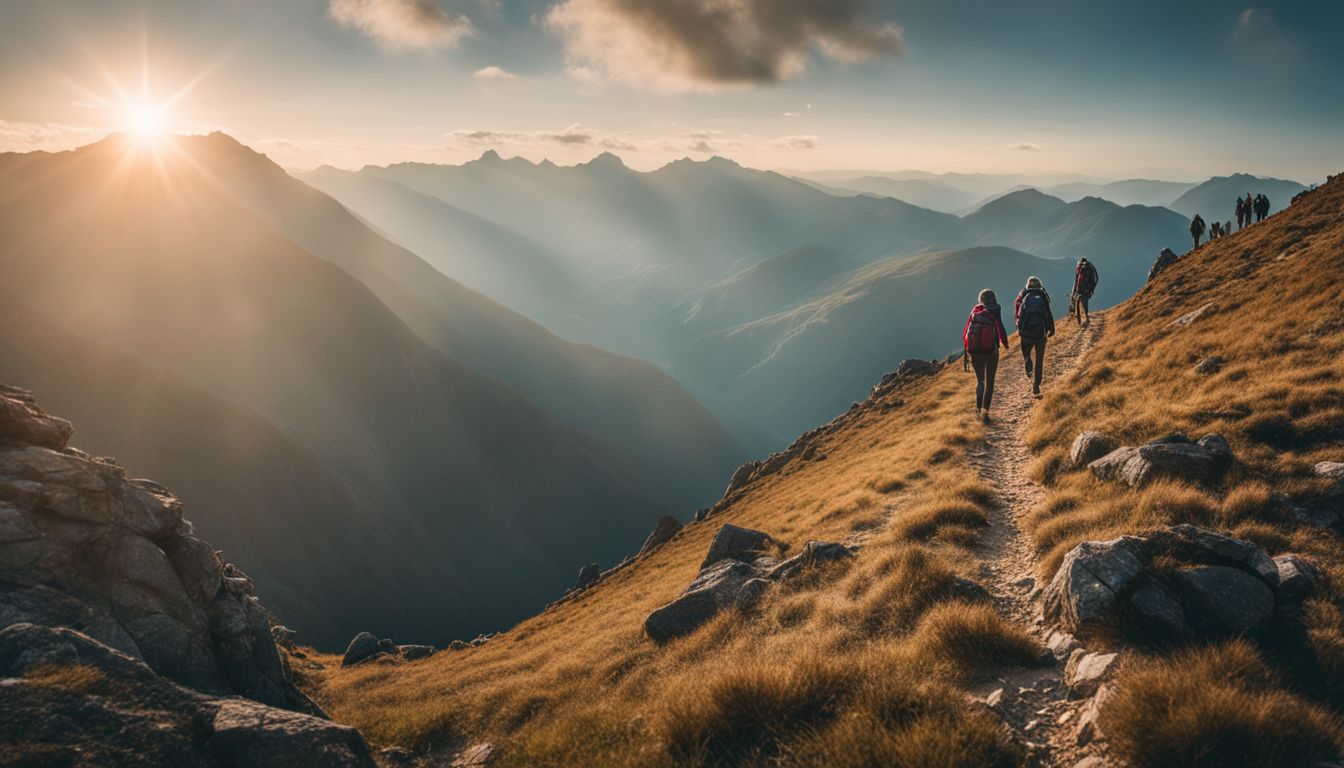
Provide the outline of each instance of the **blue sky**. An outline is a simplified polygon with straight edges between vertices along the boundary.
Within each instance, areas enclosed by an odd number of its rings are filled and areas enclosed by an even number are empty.
[[[327,162],[346,167],[406,160],[461,162],[489,149],[573,163],[610,149],[636,167],[651,168],[678,157],[722,154],[756,167],[1060,173],[1193,179],[1240,170],[1312,181],[1344,168],[1344,2],[1113,2],[921,0],[321,0],[230,0],[226,2],[119,2],[104,0],[4,0],[0,12],[0,149],[57,148],[85,143],[124,125],[133,111],[171,101],[162,118],[174,131],[227,130],[286,164],[304,168]]]

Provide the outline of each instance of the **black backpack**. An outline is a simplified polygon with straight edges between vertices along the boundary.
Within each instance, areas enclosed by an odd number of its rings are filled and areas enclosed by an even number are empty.
[[[1033,338],[1043,336],[1046,329],[1046,321],[1048,309],[1048,300],[1042,291],[1028,291],[1023,298],[1017,324],[1020,335],[1028,336]]]

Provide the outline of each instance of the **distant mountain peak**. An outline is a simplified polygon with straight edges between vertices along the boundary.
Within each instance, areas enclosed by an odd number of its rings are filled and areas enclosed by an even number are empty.
[[[498,152],[494,149],[485,150],[477,161],[477,162],[486,163],[500,162],[502,159]]]
[[[604,151],[586,163],[581,164],[581,167],[591,168],[595,169],[602,168],[618,169],[623,170],[628,168],[620,157],[609,151]]]

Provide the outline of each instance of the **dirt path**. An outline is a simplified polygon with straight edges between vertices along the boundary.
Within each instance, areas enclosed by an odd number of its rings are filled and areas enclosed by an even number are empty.
[[[1044,644],[1050,629],[1041,622],[1040,590],[1036,580],[1037,557],[1019,521],[1044,500],[1044,489],[1026,476],[1034,458],[1027,447],[1026,434],[1035,400],[1031,394],[1031,382],[1025,377],[1020,349],[1016,346],[1000,358],[991,423],[984,441],[971,449],[970,456],[982,479],[995,490],[1000,504],[991,511],[989,529],[981,539],[981,577],[1003,615],[1022,626]],[[1071,766],[1088,753],[1078,747],[1073,732],[1083,701],[1068,700],[1062,662],[1033,668],[1008,670],[973,687],[971,693],[984,697],[1002,688],[996,710],[1025,743],[1032,745],[1041,765]],[[1103,330],[1106,316],[1098,314],[1089,325],[1075,331],[1071,320],[1062,322],[1059,334],[1048,343],[1042,389],[1047,394],[1075,369]]]

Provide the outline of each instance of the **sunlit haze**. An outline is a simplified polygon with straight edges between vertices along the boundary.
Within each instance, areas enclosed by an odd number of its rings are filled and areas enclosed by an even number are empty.
[[[1311,181],[1344,159],[1338,136],[1344,113],[1339,86],[1343,9],[1334,4],[1217,2],[1177,4],[1144,0],[1121,4],[1024,2],[848,2],[820,11],[797,3],[770,10],[776,23],[764,27],[762,6],[742,2],[723,24],[689,35],[704,20],[671,4],[646,17],[608,0],[523,0],[443,2],[400,0],[199,3],[53,1],[7,4],[0,27],[0,150],[73,148],[120,129],[137,133],[226,131],[290,167],[359,167],[407,160],[461,163],[486,151],[573,164],[611,150],[635,168],[650,169],[680,157],[726,156],[756,168],[923,170],[1150,177],[1190,180],[1239,170]]]

